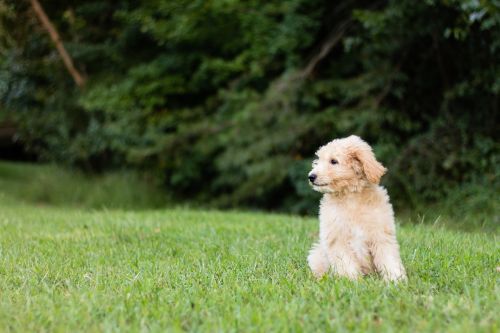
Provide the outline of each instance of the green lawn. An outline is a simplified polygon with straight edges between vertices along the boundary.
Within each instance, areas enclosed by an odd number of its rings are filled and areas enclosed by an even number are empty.
[[[315,331],[462,332],[499,332],[500,287],[499,283],[500,249],[498,234],[479,231],[468,233],[425,224],[413,225],[403,222],[399,229],[402,254],[409,276],[408,284],[388,285],[373,276],[354,282],[327,277],[317,282],[309,272],[305,259],[317,229],[317,221],[312,218],[255,213],[200,211],[177,209],[135,210],[88,209],[21,202],[0,188],[0,330],[25,332],[42,331],[58,332],[85,331],[227,331],[250,332],[288,331],[311,332]]]

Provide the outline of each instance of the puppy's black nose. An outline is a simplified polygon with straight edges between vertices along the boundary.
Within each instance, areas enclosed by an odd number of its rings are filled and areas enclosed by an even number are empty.
[[[311,182],[313,183],[317,177],[317,175],[315,174],[309,174],[308,178],[310,182]]]

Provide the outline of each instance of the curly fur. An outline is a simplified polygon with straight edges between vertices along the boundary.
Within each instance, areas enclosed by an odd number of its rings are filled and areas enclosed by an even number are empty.
[[[321,200],[319,216],[320,224],[320,233],[318,242],[313,245],[308,257],[308,263],[314,275],[319,278],[331,269],[335,275],[355,279],[362,275],[377,271],[386,280],[393,281],[406,280],[406,273],[400,258],[399,247],[396,236],[393,210],[386,190],[378,184],[386,170],[381,163],[377,161],[370,146],[356,135],[341,139],[336,139],[318,149],[317,158],[313,163],[313,168],[309,175],[317,177],[311,182],[313,189],[325,194]]]

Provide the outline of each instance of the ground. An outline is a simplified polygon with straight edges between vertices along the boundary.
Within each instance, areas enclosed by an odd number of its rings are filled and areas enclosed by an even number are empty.
[[[500,245],[497,232],[464,232],[426,223],[412,224],[405,220],[397,220],[403,260],[408,270],[409,283],[396,285],[386,284],[374,275],[355,282],[330,277],[315,281],[307,266],[306,257],[317,230],[317,219],[274,214],[206,211],[182,209],[127,210],[123,209],[90,209],[23,202],[0,188],[0,330],[25,332],[36,331],[222,331],[267,332],[300,331],[468,332],[499,332],[500,287],[499,283]]]

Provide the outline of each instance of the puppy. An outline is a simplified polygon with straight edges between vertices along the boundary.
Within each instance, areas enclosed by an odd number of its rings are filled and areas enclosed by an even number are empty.
[[[386,281],[395,281],[406,280],[406,273],[400,258],[399,247],[396,236],[393,210],[386,190],[378,185],[381,177],[387,170],[377,161],[370,146],[358,136],[350,136],[342,139],[336,139],[321,147],[316,153],[317,159],[313,162],[312,169],[308,176],[310,184],[315,190],[324,194],[321,200],[319,216],[320,224],[319,240],[311,249],[308,258],[308,263],[314,275],[319,278],[331,269],[336,276],[356,279],[362,275],[377,271]]]

